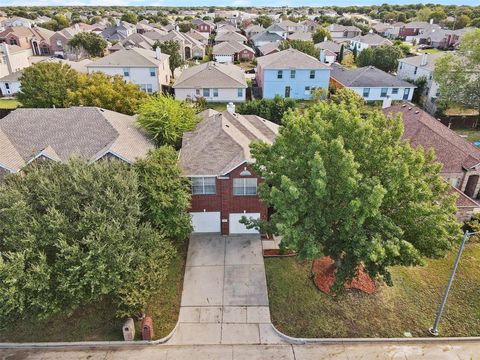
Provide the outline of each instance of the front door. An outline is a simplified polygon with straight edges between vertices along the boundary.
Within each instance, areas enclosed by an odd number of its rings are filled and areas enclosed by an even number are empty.
[[[291,90],[290,86],[286,86],[285,89],[285,98],[289,98],[290,96],[290,90]]]

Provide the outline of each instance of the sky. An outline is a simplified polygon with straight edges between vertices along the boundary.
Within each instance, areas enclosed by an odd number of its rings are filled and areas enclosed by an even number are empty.
[[[62,6],[89,5],[96,6],[100,5],[105,6],[109,5],[132,6],[183,6],[187,7],[192,6],[271,6],[274,4],[277,6],[327,6],[332,5],[343,6],[358,5],[356,6],[367,5],[380,5],[384,3],[393,4],[404,4],[419,3],[418,1],[410,0],[357,0],[353,2],[350,0],[326,0],[322,1],[314,0],[277,0],[275,1],[267,0],[184,0],[180,1],[176,0],[104,0],[100,1],[96,0],[0,0],[0,6],[13,6],[17,5],[34,6]],[[420,1],[426,3],[435,3],[447,5],[480,5],[480,0],[429,0],[431,1]]]

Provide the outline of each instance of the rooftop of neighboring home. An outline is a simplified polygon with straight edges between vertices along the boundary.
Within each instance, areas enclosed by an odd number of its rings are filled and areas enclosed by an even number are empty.
[[[341,49],[341,45],[332,41],[327,40],[316,44],[315,45],[316,48],[330,51],[334,53],[339,53]]]
[[[329,66],[321,62],[317,59],[315,57],[311,56],[292,48],[281,51],[257,58],[257,64],[263,69],[286,69],[290,68],[297,69],[329,69]]]
[[[242,43],[235,41],[225,41],[227,42],[222,42],[214,46],[212,51],[213,55],[233,55],[243,50],[246,50],[250,52],[254,53],[254,50],[251,48]]]
[[[367,33],[369,34],[357,36],[351,39],[351,41],[355,41],[363,43],[369,45],[373,46],[388,45],[393,45],[393,43],[389,40],[377,34],[371,33]]]
[[[254,115],[242,115],[225,111],[221,113],[210,109],[199,114],[203,118],[194,131],[184,133],[179,161],[184,175],[190,176],[209,175],[223,175],[245,162],[253,162],[250,152],[250,143],[254,140],[259,140],[271,144],[278,133],[279,125]]]
[[[443,165],[442,172],[447,173],[462,173],[464,169],[468,169],[480,164],[480,150],[465,139],[461,137],[429,114],[411,103],[406,102],[401,104],[392,106],[383,110],[384,114],[396,115],[401,113],[404,125],[404,131],[403,138],[408,139],[413,146],[421,145],[426,149],[434,148],[437,158]]]
[[[124,48],[131,47],[137,47],[150,50],[152,49],[155,42],[155,41],[143,35],[138,33],[135,33],[120,41],[114,45],[109,48],[109,50],[120,50]]]
[[[289,27],[298,27],[303,25],[298,23],[297,23],[287,19],[280,22],[278,25],[285,29]]]
[[[266,31],[269,32],[283,32],[287,31],[287,27],[285,26],[281,23],[275,23],[268,27],[267,27]]]
[[[265,29],[264,27],[256,24],[250,24],[245,30],[246,33],[259,33],[264,31]]]
[[[173,88],[194,88],[199,87],[222,88],[246,88],[247,86],[244,72],[241,68],[233,64],[224,64],[212,62],[205,63],[190,67],[184,70],[183,71],[173,86]]]
[[[337,64],[332,64],[330,76],[338,82],[347,87],[407,87],[414,88],[415,85],[399,79],[394,76],[383,71],[373,66],[367,66],[353,69],[349,69]]]
[[[361,32],[361,31],[358,27],[354,26],[346,26],[338,24],[332,24],[328,27],[328,31],[331,32],[339,32],[350,31],[354,31]]]
[[[424,29],[431,25],[429,22],[423,21],[411,21],[413,22],[405,23],[404,26],[405,28],[422,29]]]
[[[120,32],[125,31],[136,31],[136,26],[132,24],[125,21],[120,21],[117,25],[108,27],[104,29],[101,33],[101,36],[108,40],[114,41],[115,40],[121,40],[125,38],[126,36]]]
[[[303,31],[298,31],[289,35],[287,39],[291,40],[312,41],[312,33]]]
[[[61,59],[55,57],[33,56],[29,58],[29,63],[34,64],[40,62],[58,63],[62,63],[63,64],[68,65],[73,69],[79,72],[86,73],[88,72],[87,67],[92,61],[91,59],[85,59],[78,61],[73,61]]]
[[[154,30],[148,31],[143,34],[146,38],[147,37],[152,40],[158,40],[163,39],[163,37],[168,33],[164,30],[158,29],[155,28]]]
[[[8,115],[0,120],[0,166],[12,172],[16,172],[38,157],[44,157],[56,161],[66,161],[72,157],[80,157],[92,162],[108,154],[110,154],[130,163],[145,156],[149,150],[153,148],[153,144],[136,125],[134,117],[95,107],[71,107],[73,108],[41,109],[18,109],[13,111]]]
[[[254,42],[262,42],[266,41],[271,43],[276,42],[282,41],[285,39],[281,36],[274,32],[270,32],[268,29],[264,31],[256,34],[252,36],[251,40]]]
[[[441,52],[437,52],[439,53],[431,53],[425,54],[399,59],[399,62],[405,63],[414,66],[422,68],[427,70],[432,71],[434,70],[436,61],[442,56],[445,54]],[[426,61],[423,66],[422,64],[422,59],[423,59],[427,60]]]
[[[45,39],[47,42],[54,33],[53,31],[39,27],[29,28],[21,26],[17,26],[15,27],[10,27],[6,28],[3,32],[0,32],[0,38],[3,38],[7,36],[12,33],[18,37],[35,38],[40,41]]]
[[[192,28],[186,34],[196,40],[202,42],[208,41],[208,33],[203,33],[196,30]]]
[[[258,50],[262,56],[267,55],[274,52],[278,52],[279,50],[279,43],[268,43],[264,45],[259,47]],[[258,62],[258,59],[257,60]]]
[[[236,27],[230,24],[222,24],[218,25],[216,30],[217,34],[219,34],[225,32],[237,32],[238,30]]]
[[[446,29],[442,29],[440,27],[436,28],[428,28],[421,34],[416,36],[415,38],[420,39],[428,39],[433,42],[439,42],[443,40],[446,36],[451,35],[455,35],[459,37],[460,37],[469,32],[473,30],[473,28],[466,28],[454,30]]]
[[[135,47],[128,48],[117,51],[95,61],[87,65],[87,68],[94,67],[118,67],[122,66],[129,67],[150,67],[154,66],[157,67],[163,64],[163,62],[169,58],[169,55],[150,50]]]
[[[232,41],[246,42],[247,40],[248,39],[244,36],[234,31],[229,31],[225,32],[222,32],[216,35],[215,40],[215,42]]]
[[[154,40],[157,40],[161,42],[172,40],[178,41],[182,43],[203,48],[204,46],[202,43],[191,36],[187,33],[183,33],[179,31],[173,30],[169,32],[162,35],[157,32],[148,32],[144,34],[146,36]]]

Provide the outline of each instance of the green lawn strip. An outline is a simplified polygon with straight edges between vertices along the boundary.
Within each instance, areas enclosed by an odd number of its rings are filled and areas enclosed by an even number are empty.
[[[466,135],[467,137],[466,136],[467,141],[472,142],[479,140],[480,140],[480,130],[476,129],[454,129],[455,132],[460,135]]]
[[[0,331],[0,342],[31,342],[80,341],[102,341],[123,340],[122,329],[123,319],[115,318],[115,305],[106,299],[97,303],[83,306],[78,309],[70,316],[59,314],[44,321],[28,318],[23,320],[19,320]],[[187,248],[187,244],[183,244],[178,247],[178,256],[172,261],[165,287],[157,294],[153,294],[146,312],[153,317],[155,339],[161,338],[169,334],[176,324],[179,312]],[[136,338],[141,340],[140,321],[135,320],[137,329]]]
[[[17,100],[13,99],[0,99],[0,109],[13,109],[17,108],[20,104]]]
[[[208,102],[207,104],[207,108],[210,109],[216,110],[217,111],[222,112],[226,110],[227,103],[223,102]]]
[[[409,332],[414,336],[428,336],[427,330],[432,324],[457,251],[453,251],[447,258],[429,261],[425,267],[408,268],[404,267],[396,267],[392,269],[394,287],[380,285],[375,295],[369,295],[355,291],[350,291],[335,298],[316,289],[311,278],[311,261],[303,262],[295,258],[273,258],[265,260],[272,319],[275,326],[289,336],[305,337],[403,337],[405,332]],[[480,336],[480,243],[467,245],[440,324],[440,336]]]

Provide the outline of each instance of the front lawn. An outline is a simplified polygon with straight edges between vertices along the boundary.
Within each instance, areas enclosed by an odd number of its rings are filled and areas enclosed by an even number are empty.
[[[0,99],[0,109],[13,109],[17,108],[20,104],[17,100],[13,99]]]
[[[311,261],[303,262],[296,258],[270,258],[265,260],[271,314],[274,325],[285,334],[297,337],[403,337],[405,332],[410,332],[414,336],[428,336],[427,329],[432,326],[456,253],[455,249],[444,259],[428,261],[427,266],[414,268],[396,267],[392,269],[394,287],[381,285],[373,296],[355,291],[348,292],[335,298],[318,291],[311,278]],[[480,243],[471,243],[465,248],[439,328],[441,336],[480,336]]]
[[[457,134],[461,135],[465,135],[467,141],[472,142],[479,140],[480,140],[480,130],[478,129],[453,129]]]
[[[57,315],[45,321],[31,319],[19,320],[6,328],[0,330],[0,342],[44,342],[67,341],[105,341],[123,340],[122,329],[123,320],[115,317],[114,305],[106,299],[104,301],[79,308],[71,316]],[[178,318],[183,282],[184,269],[188,244],[183,244],[178,247],[178,256],[172,261],[165,286],[158,294],[152,294],[152,299],[146,313],[153,317],[155,338],[159,339],[169,334],[175,326]],[[136,338],[141,341],[140,322],[135,320],[136,326]]]

